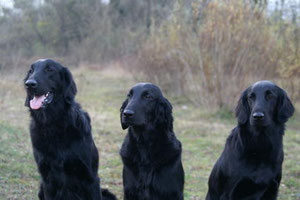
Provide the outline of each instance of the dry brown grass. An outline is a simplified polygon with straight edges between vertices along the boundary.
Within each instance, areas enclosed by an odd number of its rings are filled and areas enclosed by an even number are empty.
[[[179,5],[175,6],[173,15],[159,27],[153,30],[149,39],[145,42],[136,59],[129,63],[137,77],[157,83],[166,91],[174,96],[184,96],[189,99],[196,105],[204,105],[213,106],[217,109],[222,108],[232,110],[241,91],[252,82],[264,79],[271,79],[276,81],[287,89],[293,99],[299,98],[299,73],[300,69],[299,54],[295,54],[297,50],[297,41],[293,40],[294,35],[292,31],[298,28],[286,22],[285,40],[278,35],[278,24],[272,24],[263,11],[239,0],[228,0],[226,1],[211,1],[199,14],[201,3],[194,2],[192,6],[193,16]],[[283,40],[288,42],[283,44]]]

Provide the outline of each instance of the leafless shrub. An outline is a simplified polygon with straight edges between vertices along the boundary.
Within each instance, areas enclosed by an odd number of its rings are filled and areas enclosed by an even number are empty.
[[[279,55],[278,38],[263,12],[259,9],[237,0],[229,0],[227,1],[215,1],[208,4],[205,9],[198,8],[202,5],[196,3],[192,5],[193,16],[187,16],[178,9],[179,5],[175,6],[174,15],[164,24],[157,29],[153,31],[150,38],[139,52],[137,60],[133,65],[138,72],[138,77],[157,83],[170,93],[176,96],[184,95],[197,105],[214,105],[218,108],[223,108],[232,109],[241,91],[251,83],[258,80],[265,79],[271,79],[280,77],[280,62],[287,64]],[[299,71],[299,66],[294,67]],[[198,13],[200,9],[203,13]],[[280,49],[284,51],[285,47]],[[284,70],[288,69],[283,67]]]

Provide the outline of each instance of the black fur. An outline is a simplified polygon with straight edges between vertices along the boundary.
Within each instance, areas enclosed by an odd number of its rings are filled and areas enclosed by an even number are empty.
[[[26,88],[27,95],[25,105],[29,107],[31,118],[30,130],[34,156],[41,177],[40,190],[38,195],[41,200],[89,200],[116,199],[105,196],[112,196],[108,191],[104,190],[103,193],[108,194],[101,197],[100,186],[100,181],[97,174],[98,168],[98,151],[94,143],[91,132],[90,117],[80,106],[74,99],[77,91],[75,83],[69,70],[53,60],[38,60],[33,64],[24,81]],[[42,108],[36,109],[31,108],[30,101],[35,96],[40,96],[50,91],[53,99],[49,104],[44,103]],[[37,82],[36,87],[31,87],[27,84],[28,80]]]
[[[177,140],[173,130],[172,106],[167,99],[163,97],[160,89],[155,85],[148,83],[140,83],[133,87],[130,91],[120,110],[121,123],[123,129],[129,128],[120,152],[121,157],[124,165],[123,172],[124,200],[183,200],[184,177],[184,173],[181,160],[181,143]]]
[[[260,81],[251,86],[243,92],[236,109],[236,116],[238,120],[238,125],[232,131],[228,138],[223,152],[212,170],[209,180],[209,189],[205,200],[274,200],[276,199],[281,179],[283,158],[283,151],[282,138],[284,134],[285,123],[293,114],[294,108],[285,91],[280,88],[270,81]]]

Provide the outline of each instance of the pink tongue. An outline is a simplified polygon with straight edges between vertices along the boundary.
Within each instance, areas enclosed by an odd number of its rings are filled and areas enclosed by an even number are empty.
[[[44,95],[37,97],[38,96],[33,96],[35,97],[31,100],[30,101],[30,107],[35,110],[40,108],[42,105],[42,103],[46,97]]]

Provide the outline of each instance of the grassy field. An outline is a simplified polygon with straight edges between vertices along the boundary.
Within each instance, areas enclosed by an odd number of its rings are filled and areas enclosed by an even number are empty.
[[[121,174],[122,164],[119,155],[119,150],[126,132],[122,130],[119,121],[119,109],[128,90],[135,82],[132,77],[121,70],[111,69],[98,70],[78,68],[72,70],[78,89],[77,100],[90,115],[92,120],[94,139],[100,153],[100,164],[99,175],[102,180],[102,187],[108,188],[122,200],[122,181]],[[25,94],[22,83],[24,74],[19,72],[9,76],[0,75],[0,199],[16,199],[20,200],[37,199],[39,176],[33,158],[30,139],[28,130],[29,116],[27,109],[24,105]],[[226,137],[235,125],[235,119],[226,112],[219,112],[215,113],[205,109],[193,106],[182,99],[169,99],[173,104],[175,132],[183,145],[183,161],[185,172],[185,200],[204,200],[207,189],[207,180],[214,163],[222,151]],[[279,200],[295,200],[300,199],[300,117],[297,113],[288,124],[286,134],[284,138],[285,158],[283,169],[283,177],[280,188]]]

